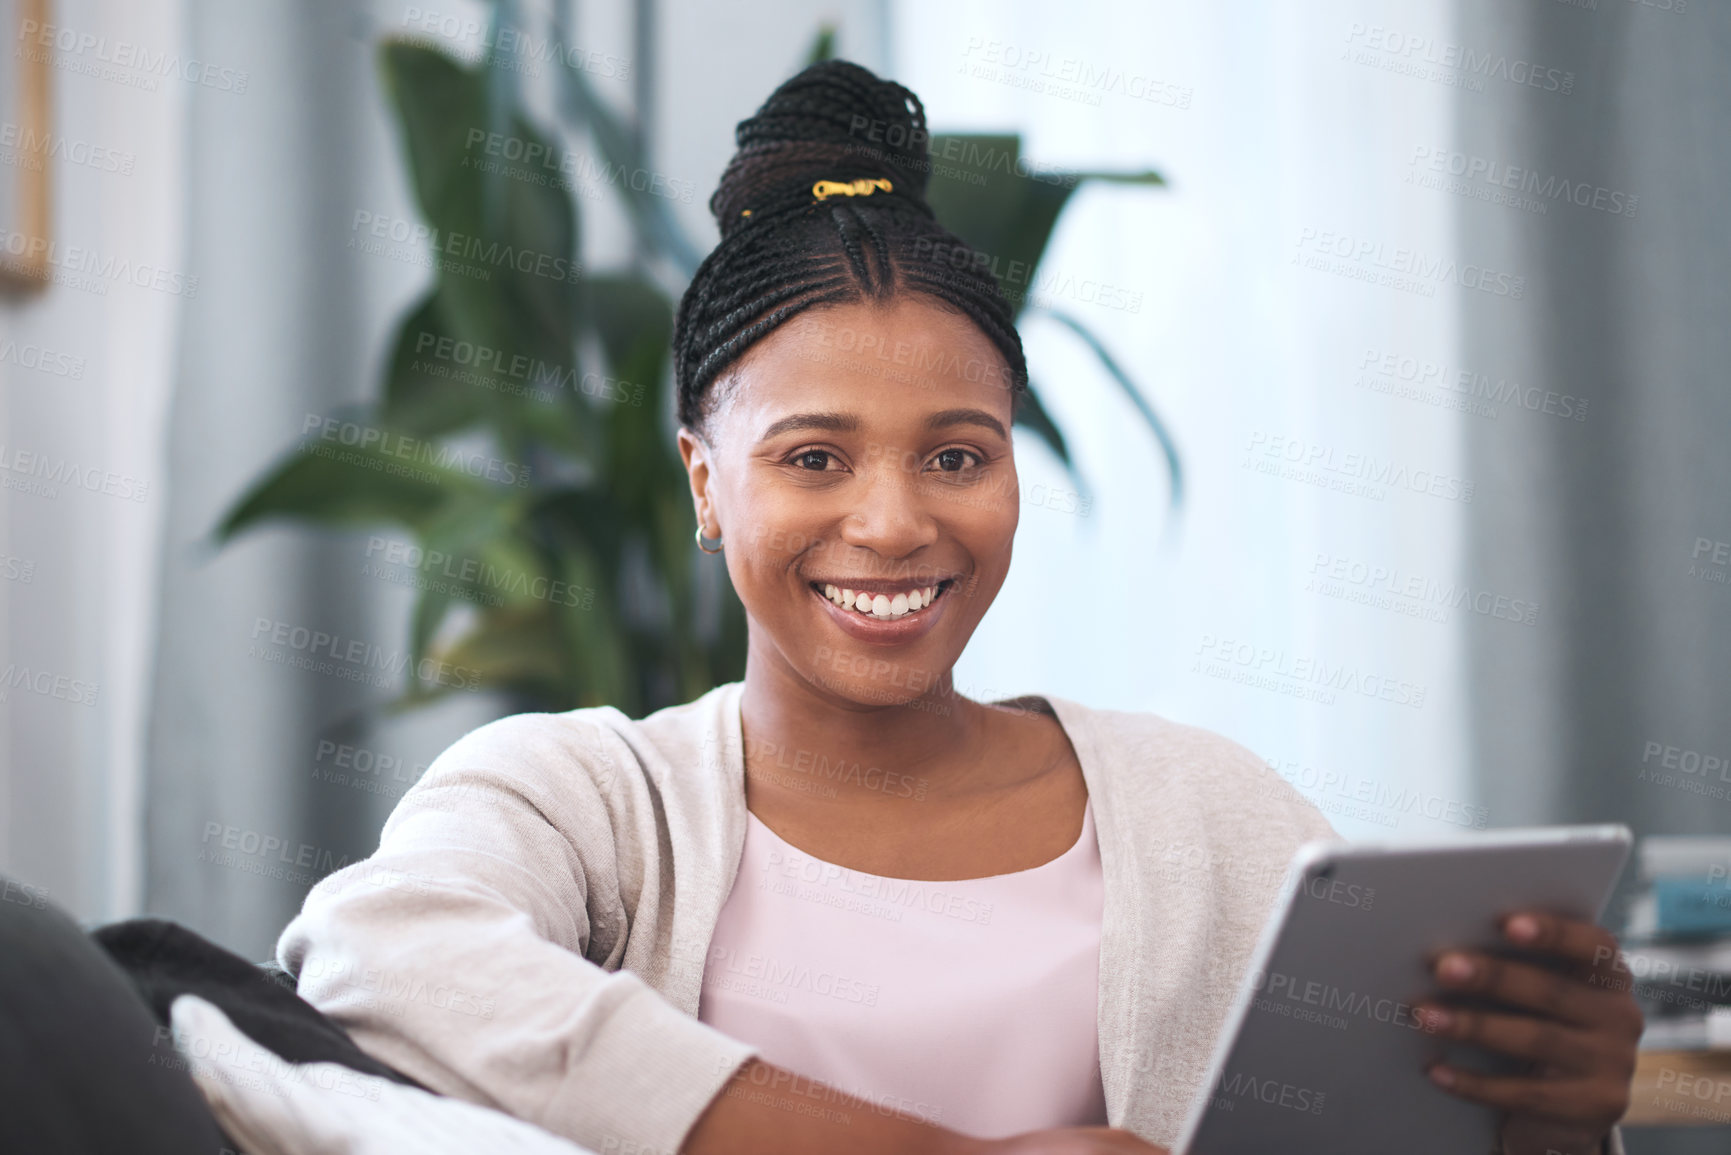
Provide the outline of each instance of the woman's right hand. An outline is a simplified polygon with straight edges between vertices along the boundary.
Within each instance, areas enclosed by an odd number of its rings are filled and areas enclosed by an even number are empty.
[[[1168,1149],[1156,1146],[1123,1129],[1097,1126],[1042,1130],[986,1142],[980,1149],[981,1155],[1170,1155]]]

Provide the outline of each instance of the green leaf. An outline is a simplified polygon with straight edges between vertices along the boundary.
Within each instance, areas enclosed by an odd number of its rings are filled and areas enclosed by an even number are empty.
[[[1182,503],[1184,480],[1182,464],[1175,440],[1161,419],[1130,378],[1095,335],[1078,321],[1067,314],[1049,307],[1041,307],[1041,312],[1075,332],[1098,358],[1107,372],[1133,404],[1155,435],[1167,463],[1169,482],[1169,505],[1176,510]]]
[[[588,287],[593,295],[588,309],[608,370],[596,393],[604,394],[595,411],[604,431],[602,473],[610,492],[620,503],[620,515],[640,525],[648,518],[652,494],[665,489],[683,489],[686,479],[661,419],[662,385],[670,353],[674,309],[662,291],[649,280],[631,275],[596,276]]]
[[[565,662],[556,632],[551,626],[549,609],[545,604],[511,605],[484,611],[465,634],[449,644],[432,649],[428,656],[463,672],[463,677],[485,687],[510,690],[548,700],[558,700],[567,682]],[[418,691],[427,698],[448,694],[453,687],[423,686]],[[410,695],[408,701],[425,699]]]
[[[493,364],[532,363],[568,368],[574,361],[574,331],[580,269],[575,260],[576,208],[560,168],[561,150],[520,116],[507,117],[508,132],[495,131],[485,67],[469,67],[433,48],[410,41],[385,41],[379,52],[382,79],[398,114],[415,195],[430,233],[427,241],[437,268],[435,300],[427,306],[437,314],[411,317],[397,348],[420,320],[442,336],[468,343]],[[474,402],[510,421],[515,394],[480,387]],[[497,214],[486,213],[488,187],[503,201]],[[395,404],[405,405],[399,394],[425,383],[410,379],[396,389]]]
[[[631,177],[654,175],[623,120],[598,96],[585,73],[570,59],[572,53],[560,53],[558,97],[561,110],[575,128],[587,128],[593,136],[609,174],[626,178],[612,183],[623,199],[628,217],[644,251],[667,256],[689,279],[704,258],[673,212],[669,196],[655,192],[651,180],[635,181]],[[554,7],[554,30],[561,43],[572,43],[565,4]]]
[[[217,543],[226,542],[241,531],[270,518],[292,518],[331,528],[358,528],[390,521],[413,529],[427,523],[456,494],[475,491],[479,483],[465,473],[383,452],[377,445],[359,446],[313,438],[294,449],[239,499],[223,517],[213,533]],[[362,426],[388,442],[396,433],[373,426]]]
[[[1016,134],[933,134],[928,146],[933,163],[926,196],[940,222],[973,249],[985,255],[1007,298],[1019,311],[1027,305],[1033,277],[1062,210],[1077,187],[1088,180],[1156,186],[1166,183],[1157,172],[1067,171],[1051,170],[1025,164],[1020,155],[1020,137]]]
[[[588,309],[607,360],[616,373],[640,377],[656,375],[668,352],[672,334],[673,307],[661,289],[645,278],[631,274],[596,274],[586,286]]]
[[[826,22],[819,26],[819,31],[805,57],[804,68],[809,66],[835,58],[836,36],[836,26],[832,23]]]
[[[485,371],[476,367],[473,344],[460,345],[446,326],[438,292],[425,295],[400,324],[388,364],[380,415],[384,421],[427,438],[463,428],[485,419],[491,407],[486,385],[463,379],[471,374],[487,382]]]
[[[1059,217],[1073,192],[1084,180],[1161,187],[1166,181],[1155,171],[1049,170],[1023,164],[1018,134],[933,134],[929,147],[934,163],[927,196],[939,221],[984,258],[1019,317],[1031,307],[1036,274]],[[1174,507],[1181,501],[1183,475],[1175,444],[1160,418],[1099,340],[1070,317],[1043,309],[1077,332],[1132,401],[1160,444],[1168,466]],[[1053,449],[1079,486],[1086,486],[1064,448],[1064,441],[1030,385],[1024,409],[1016,420],[1038,433]]]
[[[1021,395],[1013,423],[1027,427],[1045,442],[1072,476],[1076,476],[1064,437],[1045,409],[1038,395],[1034,382],[1030,380],[1026,392]]]
[[[502,605],[509,599],[500,590],[501,583],[508,591],[517,574],[525,575],[525,584],[541,571],[533,552],[514,546],[511,537],[526,498],[485,491],[451,501],[420,526],[418,535],[422,556],[420,592],[411,625],[411,655],[416,662],[426,655],[429,641],[443,621],[450,606],[460,600],[483,606]]]

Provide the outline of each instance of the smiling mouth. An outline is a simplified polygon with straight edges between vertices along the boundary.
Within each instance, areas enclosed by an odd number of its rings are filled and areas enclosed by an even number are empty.
[[[810,582],[810,588],[839,607],[878,620],[895,620],[918,614],[943,595],[954,583],[954,579],[945,579],[932,586],[914,587],[892,592],[857,591],[830,583]]]

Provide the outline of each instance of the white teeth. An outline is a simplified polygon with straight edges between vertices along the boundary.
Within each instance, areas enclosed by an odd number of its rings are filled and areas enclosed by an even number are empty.
[[[937,587],[922,587],[892,595],[876,594],[837,587],[826,582],[822,588],[828,599],[845,609],[850,609],[882,619],[894,619],[919,610],[931,604],[937,594]]]

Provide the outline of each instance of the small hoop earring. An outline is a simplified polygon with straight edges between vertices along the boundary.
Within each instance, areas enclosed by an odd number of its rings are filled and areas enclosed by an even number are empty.
[[[723,548],[720,537],[715,538],[717,548],[711,549],[705,545],[704,526],[700,522],[696,529],[695,537],[698,547],[707,554],[721,553]]]

